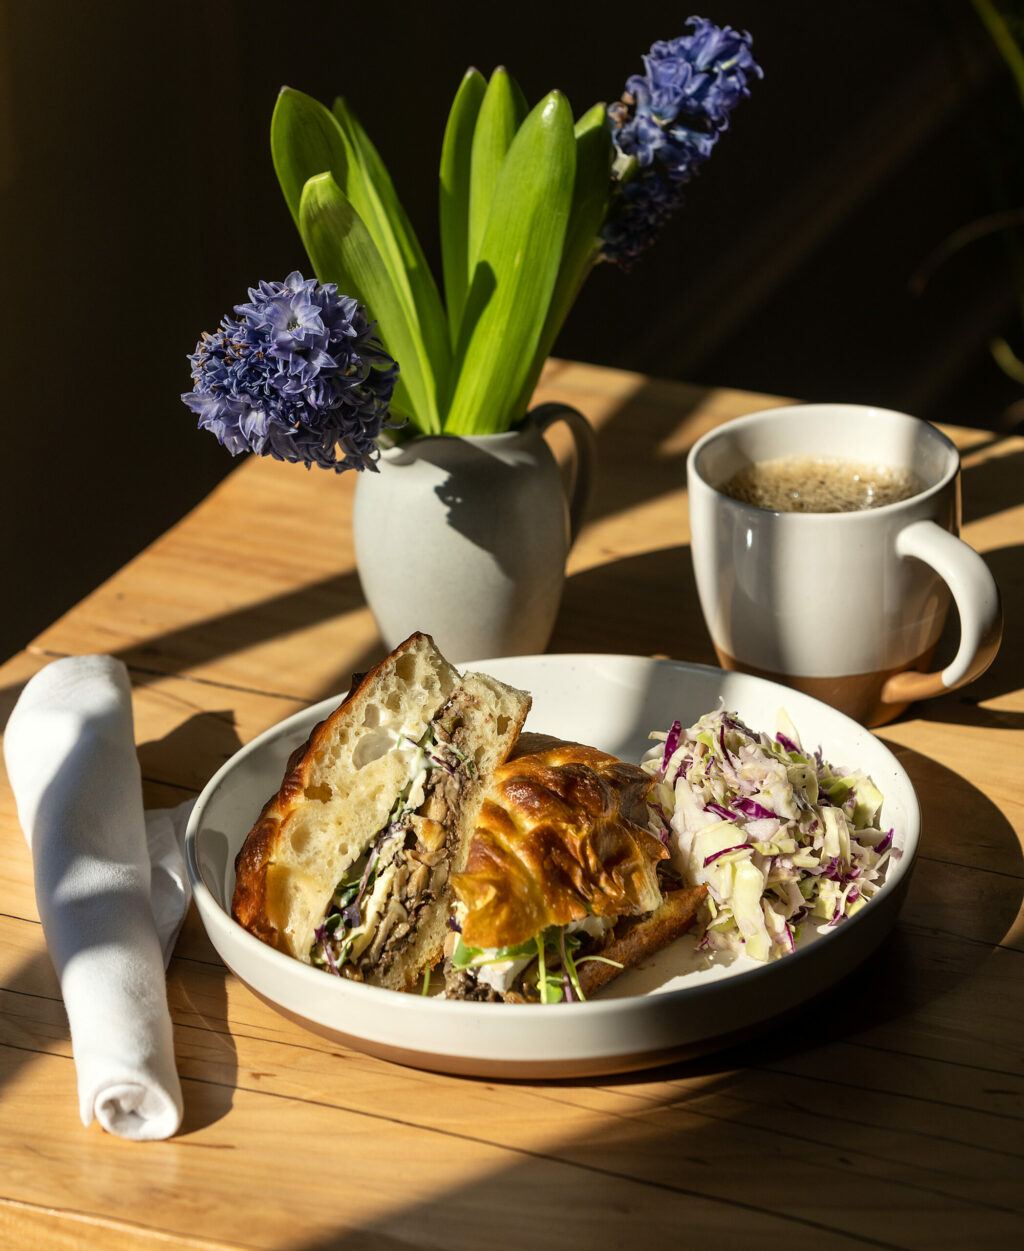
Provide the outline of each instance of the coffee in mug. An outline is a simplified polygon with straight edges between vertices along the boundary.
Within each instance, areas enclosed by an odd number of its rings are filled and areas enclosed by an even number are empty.
[[[985,562],[960,537],[960,459],[955,446],[934,426],[904,414],[860,405],[816,404],[772,409],[730,421],[699,439],[687,460],[692,557],[701,606],[721,666],[770,677],[822,699],[868,725],[884,725],[916,700],[938,695],[972,681],[992,663],[1002,635],[999,592]],[[780,499],[821,487],[819,501],[847,495],[851,466],[883,467],[896,485],[890,498],[861,500],[841,509],[801,511],[780,506]],[[959,613],[961,638],[956,656],[941,672],[928,672],[953,597]],[[752,503],[735,484],[752,480],[759,497]]]
[[[797,456],[761,461],[742,467],[722,486],[722,490],[733,499],[772,511],[828,513],[857,511],[898,502],[919,493],[923,485],[912,471],[892,466],[809,456]]]

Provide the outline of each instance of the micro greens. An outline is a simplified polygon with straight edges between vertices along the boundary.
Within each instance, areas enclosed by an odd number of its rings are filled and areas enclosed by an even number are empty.
[[[527,970],[523,977],[535,988],[542,1004],[574,1000],[587,1001],[579,979],[578,967],[590,960],[621,968],[620,962],[597,954],[578,956],[584,937],[578,932],[568,932],[568,927],[552,926],[540,932],[532,939],[521,944],[486,949],[467,947],[460,937],[451,958],[452,967],[457,971],[485,967],[528,957],[536,960],[536,965]],[[549,961],[553,957],[556,962],[552,965]]]

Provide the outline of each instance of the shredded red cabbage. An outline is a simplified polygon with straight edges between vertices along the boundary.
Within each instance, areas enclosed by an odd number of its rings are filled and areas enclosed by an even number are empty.
[[[704,807],[705,811],[711,812],[721,817],[725,820],[734,820],[735,814],[728,808],[716,802],[713,801]]]
[[[835,882],[841,886],[845,886],[860,877],[862,871],[860,867],[855,865],[850,867],[844,871],[840,857],[834,857],[825,865],[807,870],[809,874]]]
[[[733,808],[749,818],[756,819],[775,818],[777,814],[750,798],[742,797],[732,800]]]
[[[674,720],[666,738],[661,768],[662,774],[667,769],[670,759],[678,747],[682,732],[682,726],[680,720]]]
[[[784,734],[779,732],[775,734],[776,740],[786,751],[800,754],[800,747]]]
[[[333,954],[325,924],[321,924],[314,932],[314,938],[319,944],[330,972],[336,976],[341,976],[341,972]]]
[[[342,925],[347,929],[353,929],[359,926],[361,922],[361,900],[358,895],[352,902],[344,907],[340,913]]]
[[[730,847],[725,848],[713,853],[704,859],[703,864],[705,868],[722,856],[734,851],[748,848],[748,844],[744,842]]]

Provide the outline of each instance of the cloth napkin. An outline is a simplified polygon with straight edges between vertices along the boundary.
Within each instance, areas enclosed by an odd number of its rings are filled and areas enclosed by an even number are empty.
[[[19,819],[31,849],[37,905],[68,1015],[83,1125],[96,1118],[106,1131],[132,1140],[162,1139],[176,1133],[183,1113],[166,992],[165,969],[189,901],[182,849],[185,824],[194,799],[172,809],[144,812],[127,669],[111,656],[82,656],[56,660],[30,679],[7,722],[4,752]]]

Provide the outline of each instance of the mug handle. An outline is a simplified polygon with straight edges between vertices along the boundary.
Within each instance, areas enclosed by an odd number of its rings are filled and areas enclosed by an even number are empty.
[[[541,434],[557,421],[565,421],[573,438],[575,453],[571,488],[569,494],[570,550],[578,536],[592,495],[596,462],[596,442],[593,430],[586,418],[577,410],[563,403],[551,402],[538,406],[530,415]]]
[[[940,672],[902,672],[889,678],[881,692],[881,702],[902,705],[940,695],[963,686],[980,676],[991,664],[999,648],[1003,629],[1003,616],[999,590],[985,562],[969,545],[931,520],[921,520],[900,531],[896,544],[897,552],[904,557],[914,557],[931,566],[948,585],[959,615],[961,635],[958,651],[949,665]]]

